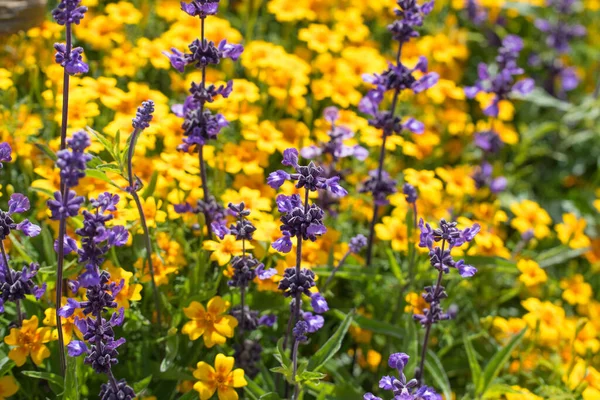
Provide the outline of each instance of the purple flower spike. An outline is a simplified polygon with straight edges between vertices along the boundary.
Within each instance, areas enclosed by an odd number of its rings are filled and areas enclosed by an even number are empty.
[[[30,204],[29,200],[25,195],[18,193],[14,193],[11,197],[8,203],[9,208],[8,212],[9,214],[20,213],[30,210]]]

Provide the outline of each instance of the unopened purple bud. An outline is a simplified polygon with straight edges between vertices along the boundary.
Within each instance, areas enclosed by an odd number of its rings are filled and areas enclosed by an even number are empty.
[[[392,368],[396,369],[400,372],[402,372],[407,364],[410,358],[407,354],[403,353],[393,353],[395,354],[391,354],[388,360],[388,364],[390,368]]]

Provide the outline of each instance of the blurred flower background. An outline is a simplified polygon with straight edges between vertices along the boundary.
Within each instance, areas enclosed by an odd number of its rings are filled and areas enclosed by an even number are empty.
[[[380,391],[380,377],[397,368],[401,375],[421,377],[446,399],[600,399],[600,24],[599,0],[435,0],[416,34],[401,45],[402,74],[380,74],[396,62],[397,44],[393,41],[396,0],[251,0],[191,1],[201,12],[173,0],[82,1],[86,17],[72,26],[73,46],[84,49],[77,64],[61,64],[53,44],[65,42],[65,28],[51,19],[58,2],[49,0],[39,22],[25,18],[31,27],[0,35],[0,139],[11,147],[2,157],[0,209],[10,211],[12,195],[23,192],[30,200],[27,218],[42,229],[33,236],[21,217],[2,237],[7,256],[3,259],[0,364],[0,399],[87,399],[131,389],[141,399],[272,399],[293,397],[295,381],[305,399],[362,399],[364,393]],[[85,249],[81,232],[92,217],[80,214],[66,219],[63,304],[56,304],[59,222],[48,203],[61,186],[61,127],[70,139],[83,130],[90,139],[81,174],[69,187],[80,196],[102,202],[106,191],[119,196],[88,209],[109,216],[91,237],[107,243],[102,255],[114,316],[86,317],[86,289],[70,285],[85,268],[68,247]],[[461,229],[478,226],[480,231],[451,250],[466,263],[444,279],[447,317],[432,329],[423,372],[417,369],[425,331],[417,321],[431,306],[422,288],[436,284],[427,247],[419,245],[418,220],[456,221]],[[87,326],[103,325],[118,344],[118,363],[112,365],[112,388],[95,364],[71,356],[84,353]],[[20,271],[32,262],[40,265],[25,274],[29,289],[14,303],[8,268]],[[193,103],[215,118],[215,132],[194,130],[188,112]],[[398,131],[369,114],[373,103],[396,112]],[[301,265],[306,285],[289,298],[289,270]],[[304,225],[294,220],[294,209],[310,206],[319,208]],[[210,61],[208,49],[187,47],[201,36],[214,43],[216,62]],[[149,99],[154,102],[148,125],[140,127],[140,105]],[[64,69],[69,73],[67,125],[63,125]],[[412,355],[400,368],[385,361],[400,350]],[[61,369],[59,341],[69,348],[65,370]],[[400,75],[413,90],[393,91]],[[126,175],[128,149],[136,181]],[[294,372],[287,361],[286,348],[292,349]],[[48,289],[38,301],[32,287]],[[364,250],[372,224],[373,246]],[[292,314],[298,320],[291,335]]]

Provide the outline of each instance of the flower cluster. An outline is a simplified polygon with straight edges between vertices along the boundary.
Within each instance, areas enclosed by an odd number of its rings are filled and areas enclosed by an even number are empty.
[[[513,35],[507,35],[502,41],[502,46],[499,50],[496,59],[496,66],[497,72],[492,74],[490,66],[484,63],[478,64],[478,75],[479,79],[474,86],[465,87],[464,91],[467,98],[474,98],[478,93],[483,92],[493,95],[492,102],[483,110],[484,114],[490,117],[497,117],[499,113],[499,104],[501,100],[506,100],[511,93],[515,92],[525,95],[532,91],[534,87],[534,81],[530,78],[525,78],[515,82],[515,76],[523,74],[524,70],[517,65],[517,61],[519,54],[523,48],[523,41],[519,36]]]
[[[392,392],[395,400],[442,400],[442,396],[436,393],[434,389],[424,385],[420,386],[417,379],[412,379],[408,380],[404,373],[404,369],[406,366],[410,357],[404,353],[395,353],[390,355],[388,362],[389,367],[397,370],[399,377],[389,376],[383,376],[379,383],[379,388]],[[376,396],[371,393],[366,393],[363,397],[364,400],[382,400],[382,398]]]
[[[73,340],[67,347],[70,356],[75,357],[85,354],[84,362],[92,366],[96,373],[107,374],[109,381],[101,387],[100,398],[133,399],[135,394],[132,388],[128,386],[124,380],[117,381],[112,372],[112,366],[118,362],[118,347],[125,343],[125,338],[115,339],[114,327],[121,326],[124,320],[124,307],[112,313],[109,319],[102,317],[105,311],[119,307],[115,299],[124,287],[124,279],[118,283],[110,281],[110,274],[100,269],[105,255],[113,246],[122,246],[128,241],[129,233],[124,227],[118,225],[108,228],[105,224],[114,217],[109,213],[117,211],[116,207],[120,197],[106,192],[89,201],[94,209],[92,213],[84,209],[83,227],[75,231],[81,238],[81,248],[77,250],[79,257],[79,262],[85,264],[85,270],[76,281],[70,281],[71,288],[75,294],[81,287],[86,288],[86,300],[80,302],[72,298],[67,299],[67,304],[59,309],[58,316],[68,319],[77,309],[81,309],[85,318],[75,318],[75,324],[82,335],[83,341]]]
[[[67,27],[66,36],[66,44],[59,43],[55,43],[54,47],[56,51],[55,58],[55,62],[60,65],[65,69],[65,73],[69,75],[74,75],[80,73],[87,73],[90,67],[82,60],[83,48],[80,47],[72,48],[72,31],[71,24],[79,24],[87,11],[87,7],[81,5],[81,0],[61,0],[56,9],[53,10],[52,15],[57,23]]]

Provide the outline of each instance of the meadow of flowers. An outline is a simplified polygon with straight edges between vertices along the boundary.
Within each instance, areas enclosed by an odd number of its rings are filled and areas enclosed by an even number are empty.
[[[600,400],[600,24],[599,0],[368,0],[49,0],[44,21],[0,39],[0,399],[212,399],[350,399],[378,400],[523,399]]]

